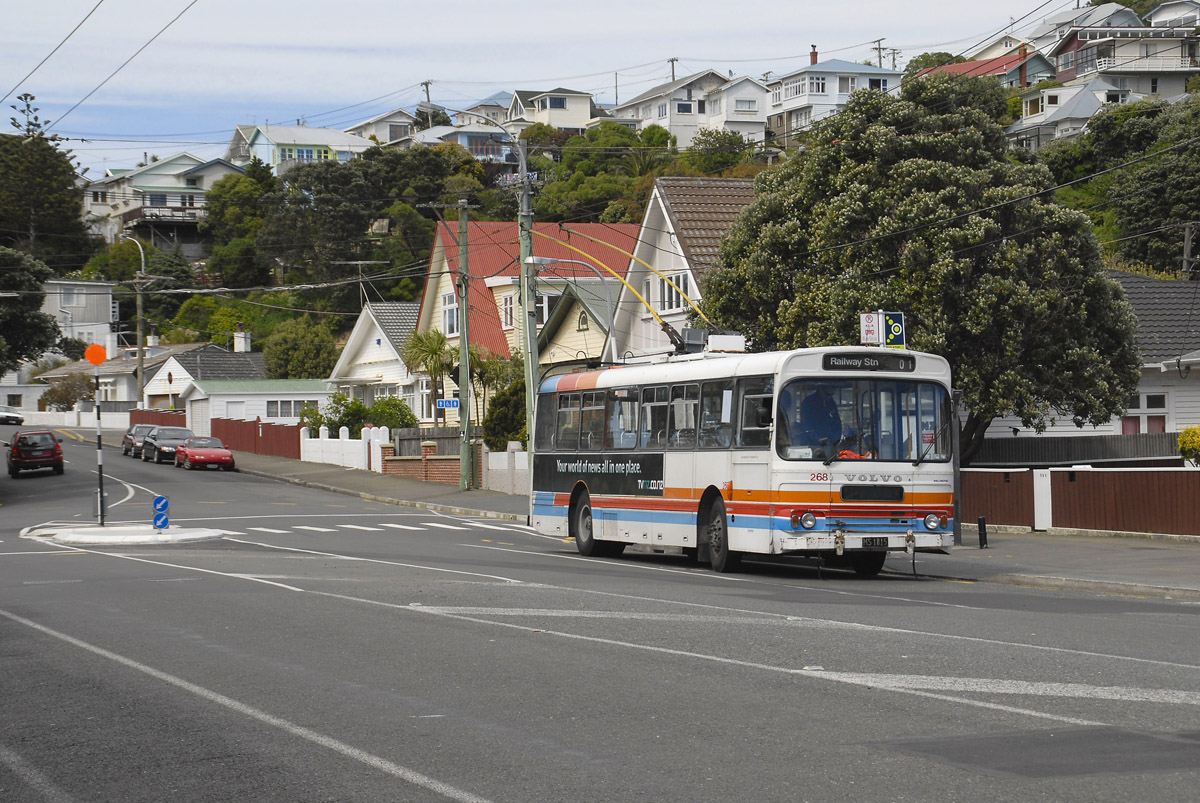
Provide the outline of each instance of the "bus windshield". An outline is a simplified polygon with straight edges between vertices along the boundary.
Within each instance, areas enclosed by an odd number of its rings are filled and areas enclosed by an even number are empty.
[[[781,387],[776,418],[776,448],[779,455],[788,460],[948,461],[951,456],[950,420],[951,416],[949,395],[943,386],[929,382],[845,378],[837,379],[794,379]]]

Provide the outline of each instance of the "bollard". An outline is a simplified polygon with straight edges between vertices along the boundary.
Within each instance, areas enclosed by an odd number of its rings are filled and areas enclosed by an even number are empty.
[[[986,525],[986,517],[980,516],[978,520],[979,548],[984,549],[988,548]]]

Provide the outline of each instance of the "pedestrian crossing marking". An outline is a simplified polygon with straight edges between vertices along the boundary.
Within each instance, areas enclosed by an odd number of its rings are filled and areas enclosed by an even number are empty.
[[[470,528],[436,522],[428,522],[426,526],[438,527],[438,528],[454,530],[466,530]]]
[[[312,531],[317,532],[336,532],[333,529],[313,526],[297,525],[294,529],[299,529]]]
[[[414,531],[423,531],[425,528],[392,523],[381,523],[381,526],[396,529]]]
[[[381,528],[368,526],[349,524],[337,524],[336,526],[341,528],[368,531],[381,531]]]
[[[285,530],[281,530],[269,528],[259,527],[249,527],[245,529],[274,534],[287,534],[291,531]]]
[[[496,525],[487,524],[480,522],[472,522],[473,526],[486,529],[497,530],[508,532],[512,531],[510,528]]]

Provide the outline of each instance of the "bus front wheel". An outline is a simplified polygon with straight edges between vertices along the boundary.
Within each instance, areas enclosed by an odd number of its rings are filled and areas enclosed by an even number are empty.
[[[624,550],[625,544],[598,540],[594,536],[594,522],[589,492],[583,491],[576,501],[569,515],[569,534],[574,538],[578,552],[583,556],[606,557],[619,556]]]
[[[708,520],[705,527],[711,565],[714,571],[721,573],[735,572],[741,564],[741,554],[730,550],[729,545],[727,521],[723,499],[716,497],[713,501],[709,510]]]
[[[878,575],[883,567],[887,556],[887,552],[853,552],[849,555],[851,567],[857,576],[872,577]]]

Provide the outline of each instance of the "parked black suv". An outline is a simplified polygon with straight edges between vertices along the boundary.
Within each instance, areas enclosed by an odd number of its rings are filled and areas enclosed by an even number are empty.
[[[164,426],[156,426],[144,436],[141,456],[143,461],[152,461],[159,463],[166,461],[174,462],[175,450],[184,441],[194,436],[190,430],[184,427]]]

